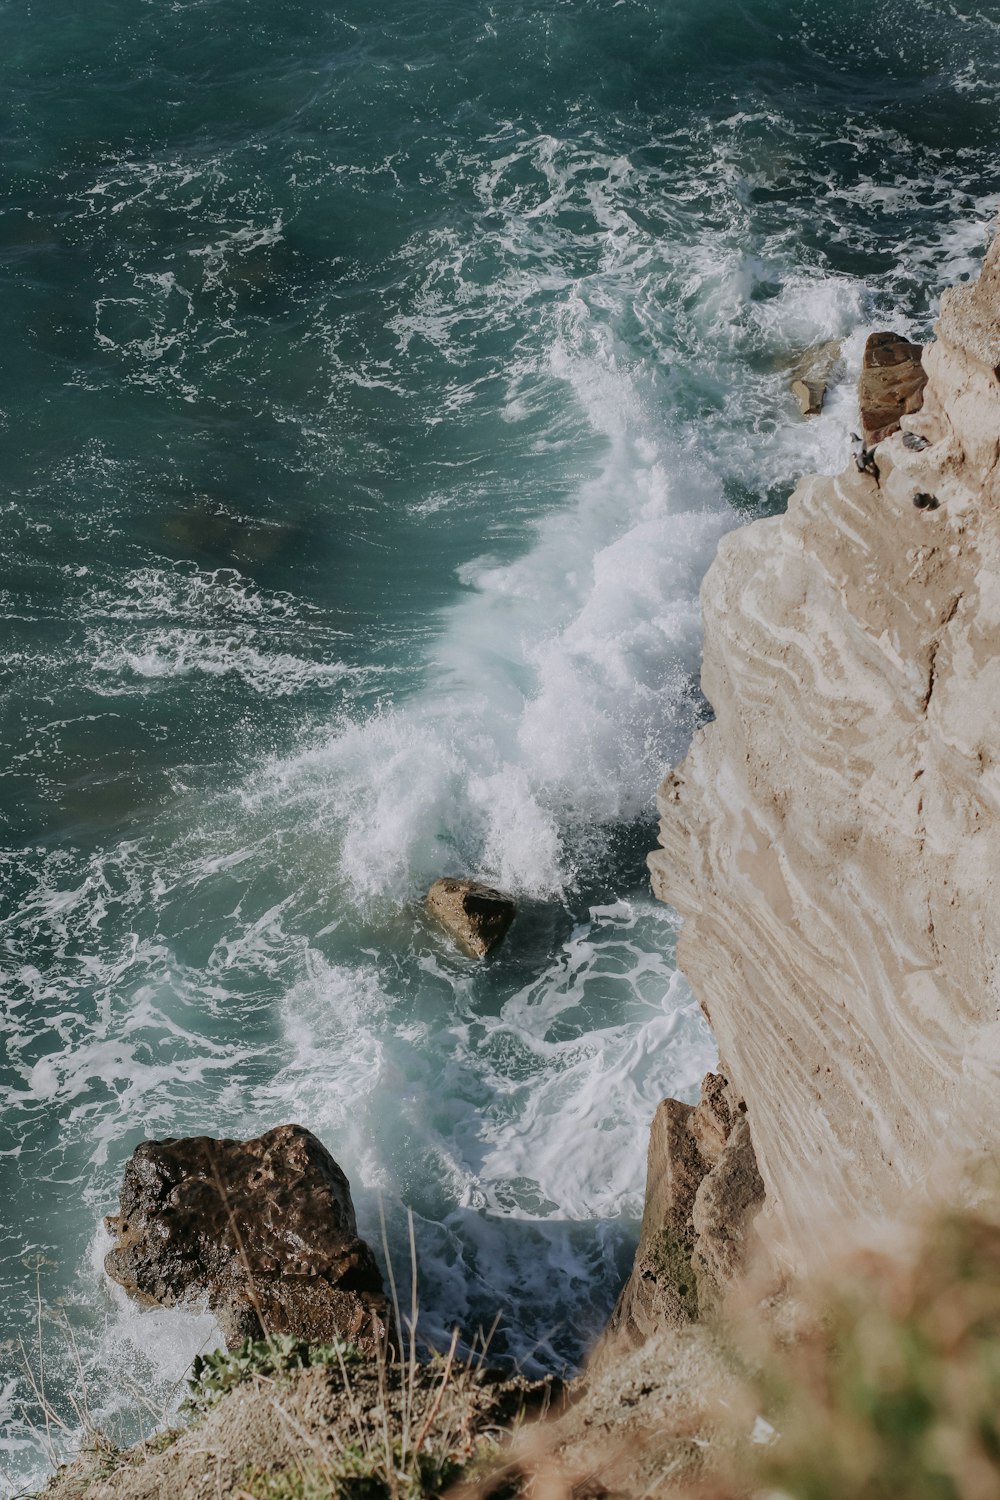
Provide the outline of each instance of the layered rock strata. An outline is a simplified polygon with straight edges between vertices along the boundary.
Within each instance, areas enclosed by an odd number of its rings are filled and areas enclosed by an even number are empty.
[[[685,917],[678,956],[714,1028],[725,1073],[744,1102],[767,1202],[757,1222],[784,1263],[801,1266],[836,1243],[838,1223],[870,1221],[931,1192],[974,1194],[975,1163],[995,1159],[1000,1138],[1000,241],[994,241],[978,284],[945,293],[935,342],[923,351],[923,406],[876,446],[874,474],[850,464],[840,476],[803,479],[782,516],[757,522],[725,538],[702,589],[705,635],[703,687],[717,715],[660,790],[661,849],[649,858],[655,891]]]
[[[378,1266],[370,1248],[359,1236],[347,1177],[317,1137],[299,1125],[287,1124],[245,1142],[200,1137],[143,1142],[126,1165],[118,1215],[105,1220],[116,1241],[105,1261],[107,1273],[138,1300],[169,1306],[191,1299],[207,1299],[231,1348],[247,1337],[290,1334],[320,1344],[342,1337],[373,1353],[389,1334],[391,1320]]]
[[[712,1312],[749,1260],[754,1218],[764,1195],[742,1106],[723,1075],[709,1073],[702,1082],[700,1101],[695,1107],[670,1098],[660,1102],[650,1133],[645,1207],[635,1264],[607,1329],[611,1341],[638,1347],[653,1335]]]

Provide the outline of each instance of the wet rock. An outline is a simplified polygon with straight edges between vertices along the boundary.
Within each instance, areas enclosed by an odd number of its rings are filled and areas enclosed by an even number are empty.
[[[921,409],[927,377],[922,364],[922,347],[893,332],[879,332],[869,336],[865,347],[862,372],[859,381],[859,401],[864,445],[870,449],[899,429],[901,418]]]
[[[747,1122],[724,1075],[711,1073],[704,1078],[697,1107],[668,1098],[659,1104],[650,1134],[646,1195],[640,1238],[633,1269],[610,1320],[598,1361],[621,1339],[634,1348],[667,1329],[685,1325],[714,1307],[746,1266],[752,1241],[752,1222],[764,1198]]]
[[[798,402],[803,415],[818,415],[822,410],[825,395],[841,356],[841,341],[831,340],[809,348],[801,355],[792,368],[789,387]]]
[[[320,1343],[344,1337],[371,1353],[388,1334],[391,1320],[378,1267],[370,1247],[359,1237],[347,1178],[321,1142],[301,1125],[284,1124],[248,1142],[199,1137],[142,1142],[126,1165],[118,1215],[105,1220],[117,1241],[104,1261],[108,1274],[138,1300],[167,1306],[193,1299],[207,1299],[231,1348],[250,1336],[289,1334]]]
[[[516,907],[512,898],[488,886],[472,880],[443,877],[433,883],[425,899],[426,908],[472,957],[483,958],[503,940],[514,918]]]

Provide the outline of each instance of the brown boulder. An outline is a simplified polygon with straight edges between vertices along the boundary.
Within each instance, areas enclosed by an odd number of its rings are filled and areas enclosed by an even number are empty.
[[[472,957],[483,958],[503,940],[514,918],[516,907],[512,898],[488,886],[472,880],[442,877],[433,883],[425,899],[426,908]]]
[[[922,365],[922,347],[893,332],[878,332],[869,336],[866,344],[858,390],[863,441],[865,447],[869,450],[899,429],[901,417],[921,410],[927,377]]]
[[[378,1265],[369,1246],[359,1238],[347,1178],[318,1138],[301,1126],[286,1123],[248,1142],[199,1137],[142,1142],[126,1165],[118,1215],[104,1221],[117,1240],[104,1262],[108,1274],[138,1300],[168,1306],[187,1300],[206,1298],[232,1348],[248,1337],[288,1334],[322,1344],[341,1337],[372,1353],[392,1326]]]

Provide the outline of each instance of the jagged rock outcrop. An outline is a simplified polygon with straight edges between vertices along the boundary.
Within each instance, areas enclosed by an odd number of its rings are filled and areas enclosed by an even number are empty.
[[[480,882],[467,879],[445,877],[437,880],[430,888],[425,899],[426,909],[451,935],[470,956],[482,959],[504,939],[517,911],[512,898]]]
[[[706,635],[702,685],[717,714],[660,789],[661,847],[650,859],[655,891],[685,916],[678,956],[715,1030],[724,1071],[745,1105],[767,1204],[756,1222],[784,1262],[798,1266],[838,1242],[832,1221],[874,1219],[926,1193],[973,1193],[974,1161],[995,1157],[1000,1140],[1000,241],[994,241],[979,282],[944,294],[936,341],[923,351],[923,407],[877,448],[877,477],[850,464],[840,476],[803,479],[782,516],[757,522],[725,538],[701,591]]]
[[[138,1300],[165,1305],[206,1297],[231,1348],[247,1337],[288,1334],[322,1344],[341,1336],[372,1353],[386,1337],[392,1324],[380,1273],[371,1248],[359,1237],[347,1178],[328,1151],[309,1130],[288,1123],[246,1142],[199,1137],[142,1142],[126,1165],[118,1215],[105,1220],[117,1240],[105,1260],[107,1273]]]
[[[712,1311],[748,1262],[753,1220],[763,1195],[749,1132],[739,1102],[723,1076],[709,1073],[702,1082],[700,1101],[695,1107],[670,1098],[660,1102],[650,1133],[645,1204],[639,1243],[633,1269],[609,1323],[608,1340],[637,1347],[653,1335]]]

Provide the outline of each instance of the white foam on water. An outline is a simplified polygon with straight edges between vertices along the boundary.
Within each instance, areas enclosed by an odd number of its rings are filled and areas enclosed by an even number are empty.
[[[200,674],[209,677],[236,676],[255,692],[272,697],[287,697],[313,686],[332,686],[347,678],[371,675],[365,670],[354,669],[341,662],[310,661],[288,652],[269,650],[240,637],[201,630],[171,628],[109,638],[96,632],[88,652],[93,669],[115,680],[104,690],[109,693],[127,692],[135,682]]]
[[[223,1340],[217,1322],[206,1306],[194,1304],[172,1308],[141,1306],[104,1272],[104,1259],[115,1241],[102,1222],[96,1226],[88,1256],[89,1275],[95,1296],[103,1301],[106,1315],[105,1330],[95,1353],[99,1359],[94,1374],[117,1372],[119,1386],[140,1405],[145,1391],[155,1395],[160,1404],[159,1421],[166,1421],[176,1409],[195,1355],[223,1346]],[[117,1409],[111,1384],[105,1397],[108,1413]]]
[[[506,1002],[497,1021],[486,1024],[478,1049],[484,1060],[482,1085],[502,1105],[480,1125],[482,1152],[478,1166],[479,1190],[488,1209],[518,1217],[537,1217],[539,1197],[570,1220],[607,1219],[640,1213],[646,1166],[635,1150],[664,1092],[688,1098],[714,1062],[714,1046],[686,983],[672,966],[673,917],[656,911],[648,899],[592,909],[590,922],[577,928],[549,970]],[[560,1036],[559,1021],[581,1008],[591,1024],[578,1035]],[[599,996],[617,994],[614,1014],[601,1024],[601,1005],[590,998],[591,989]],[[520,1057],[514,1077],[507,1068],[512,1050]],[[623,1006],[621,988],[631,992]]]
[[[269,1117],[302,1120],[330,1144],[352,1179],[362,1233],[381,1244],[380,1206],[390,1221],[389,1245],[399,1283],[409,1286],[404,1205],[414,1205],[421,1299],[427,1337],[440,1340],[466,1308],[503,1314],[507,1352],[530,1362],[542,1333],[558,1362],[587,1335],[594,1304],[613,1296],[619,1268],[613,1254],[641,1209],[645,1165],[641,1142],[663,1092],[691,1098],[714,1059],[714,1046],[689,990],[672,965],[677,920],[648,896],[592,908],[539,974],[504,1002],[496,1016],[477,1014],[474,975],[467,966],[449,970],[429,956],[422,963],[428,1001],[402,1011],[381,974],[378,955],[344,967],[311,958],[309,977],[287,994],[282,1014],[293,1057],[262,1091],[254,1106]],[[524,1256],[537,1258],[527,1288]]]
[[[628,820],[647,809],[662,767],[681,750],[689,732],[700,641],[696,588],[721,535],[735,520],[732,512],[695,485],[653,428],[627,372],[558,346],[552,363],[607,444],[607,458],[569,507],[538,522],[530,547],[514,562],[469,564],[461,574],[468,593],[444,615],[421,690],[401,706],[339,731],[321,746],[275,765],[247,795],[251,802],[303,800],[322,805],[324,822],[340,830],[336,861],[345,888],[355,900],[405,900],[437,873],[461,871],[493,880],[519,894],[545,898],[562,891],[575,875],[573,834],[595,824]]]
[[[27,1494],[44,1485],[54,1467],[75,1458],[98,1431],[123,1448],[170,1424],[185,1393],[193,1357],[224,1345],[217,1323],[205,1307],[193,1305],[172,1308],[142,1307],[105,1274],[103,1261],[114,1240],[101,1222],[97,1224],[73,1294],[58,1310],[46,1309],[34,1338],[21,1344],[19,1364],[29,1373],[0,1384],[0,1493],[5,1493],[4,1456],[17,1465],[17,1483],[10,1479],[10,1493]],[[25,1383],[42,1389],[54,1415],[43,1417],[26,1398]],[[71,1319],[71,1313],[82,1304],[84,1319]]]
[[[179,562],[169,565],[134,567],[110,583],[94,582],[79,607],[83,618],[101,621],[120,619],[125,621],[194,620],[263,624],[273,629],[299,623],[317,613],[315,607],[285,591],[262,589],[233,567],[204,569],[191,562]]]
[[[235,677],[262,697],[285,698],[315,687],[331,688],[349,681],[369,681],[379,674],[377,663],[358,668],[339,661],[333,653],[343,635],[316,608],[286,592],[261,589],[234,568],[201,569],[190,563],[136,569],[112,586],[97,579],[79,602],[79,613],[87,628],[78,659],[98,676],[95,685],[104,697],[141,692],[165,680],[195,676],[212,678]],[[312,655],[289,648],[307,643]]]

